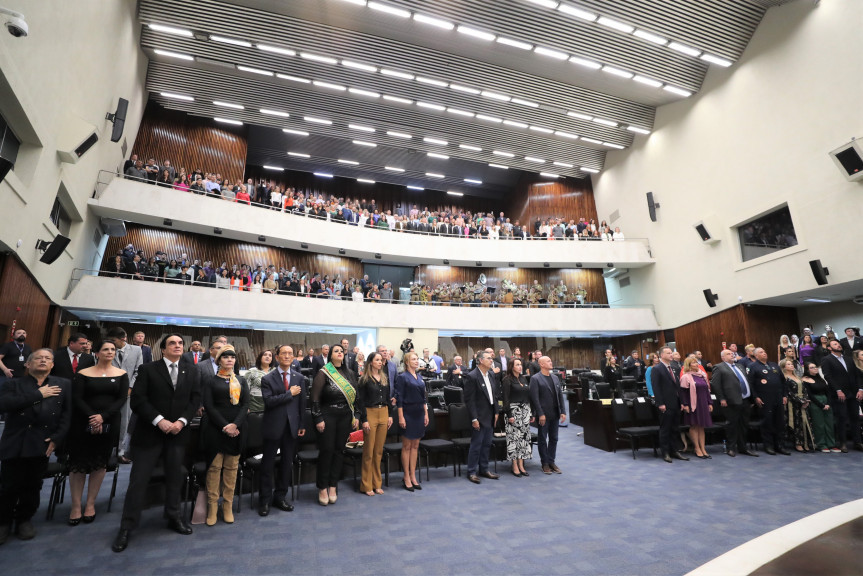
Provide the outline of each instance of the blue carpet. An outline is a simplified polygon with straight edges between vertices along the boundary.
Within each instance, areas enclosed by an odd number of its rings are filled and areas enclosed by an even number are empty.
[[[421,492],[410,493],[399,488],[402,475],[395,473],[385,495],[370,497],[354,492],[351,479],[342,482],[338,504],[324,508],[317,505],[315,487],[305,484],[294,513],[275,511],[263,519],[248,507],[248,494],[234,525],[195,526],[193,536],[180,536],[165,530],[160,508],[147,510],[125,553],[115,555],[109,548],[118,527],[129,467],[123,466],[112,513],[105,513],[110,485],[107,478],[97,505],[96,523],[67,528],[69,500],[58,506],[54,521],[44,521],[45,504],[36,517],[37,539],[24,543],[12,537],[0,550],[0,573],[37,575],[74,574],[246,574],[396,574],[404,575],[455,574],[493,574],[680,575],[757,536],[818,511],[862,497],[863,454],[806,454],[728,458],[715,446],[709,447],[714,459],[667,464],[643,449],[634,461],[627,449],[611,454],[585,446],[576,426],[561,429],[558,463],[564,475],[542,475],[537,456],[528,464],[529,479],[510,476],[507,463],[499,462],[500,480],[473,485],[464,478],[452,478],[452,468],[433,469]],[[47,501],[50,486],[46,483],[42,502]]]

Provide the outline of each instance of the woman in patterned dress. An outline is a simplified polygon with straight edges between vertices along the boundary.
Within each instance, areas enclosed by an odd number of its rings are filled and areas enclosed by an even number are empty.
[[[506,375],[503,380],[503,394],[504,410],[506,417],[507,458],[512,461],[512,474],[517,477],[530,476],[524,467],[524,459],[532,457],[531,435],[529,426],[532,421],[529,392],[529,385],[523,373],[523,365],[521,360],[517,358],[512,358],[507,367]]]

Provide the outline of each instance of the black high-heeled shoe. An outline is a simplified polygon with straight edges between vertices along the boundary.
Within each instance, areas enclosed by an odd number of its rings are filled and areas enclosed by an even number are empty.
[[[70,526],[78,526],[82,519],[82,517],[81,517],[73,519],[69,518],[66,523]]]
[[[414,492],[414,487],[412,486],[407,486],[406,482],[403,481],[403,488],[408,491],[413,492]]]
[[[91,516],[82,516],[81,520],[86,524],[92,523],[95,521],[96,515],[94,514]]]

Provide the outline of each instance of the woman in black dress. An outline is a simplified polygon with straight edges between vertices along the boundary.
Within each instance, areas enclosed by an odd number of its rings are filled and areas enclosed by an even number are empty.
[[[329,361],[315,376],[311,389],[312,414],[318,434],[319,461],[316,471],[316,484],[319,491],[318,501],[322,505],[334,504],[337,500],[337,487],[342,471],[344,450],[350,431],[358,428],[358,422],[355,413],[357,383],[355,373],[344,365],[345,351],[340,343],[330,347]]]
[[[221,479],[222,512],[224,521],[229,524],[234,522],[232,510],[241,446],[241,430],[248,414],[249,390],[244,378],[235,374],[236,353],[232,345],[225,345],[219,352],[216,358],[218,369],[217,373],[204,379],[202,386],[204,413],[201,424],[201,442],[208,465],[206,478],[207,498],[207,525],[211,526],[216,523],[217,519]]]
[[[512,461],[512,474],[517,477],[530,476],[524,467],[524,459],[532,456],[530,424],[534,419],[531,415],[529,385],[526,379],[522,374],[522,361],[517,358],[512,358],[507,368],[506,375],[503,380],[503,400],[506,419],[507,458]]]
[[[127,399],[130,379],[125,371],[112,365],[116,350],[113,340],[99,342],[97,350],[97,365],[78,371],[75,376],[72,388],[73,412],[68,441],[69,452],[71,508],[68,524],[76,527],[81,521],[88,523],[95,521],[95,501],[106,473],[108,461],[119,440],[120,412]],[[86,504],[82,514],[81,504],[85,479],[90,474]]]

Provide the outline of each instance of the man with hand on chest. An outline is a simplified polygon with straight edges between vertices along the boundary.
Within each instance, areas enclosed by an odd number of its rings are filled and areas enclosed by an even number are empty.
[[[755,399],[755,404],[760,407],[762,412],[761,431],[765,452],[770,455],[782,454],[790,456],[790,452],[785,449],[783,440],[785,424],[783,408],[787,405],[787,392],[785,384],[785,379],[776,363],[769,362],[767,352],[762,348],[756,348],[754,352],[755,360],[748,366],[748,378],[750,389]]]

